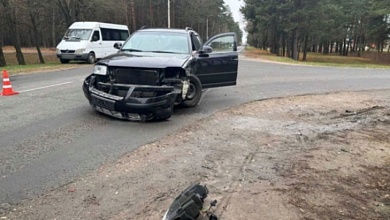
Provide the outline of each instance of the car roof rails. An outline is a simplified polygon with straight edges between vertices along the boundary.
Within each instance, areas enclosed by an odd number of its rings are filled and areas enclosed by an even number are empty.
[[[144,25],[146,26],[142,26],[140,29],[140,30],[148,28],[148,26]]]
[[[192,30],[194,29],[190,27],[186,27],[185,30],[187,31]]]

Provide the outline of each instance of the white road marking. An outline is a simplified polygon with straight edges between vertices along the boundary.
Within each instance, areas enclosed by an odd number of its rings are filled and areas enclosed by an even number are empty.
[[[74,82],[65,82],[63,83],[55,84],[47,86],[40,87],[26,90],[19,91],[19,93],[28,92],[38,90],[49,88],[53,87],[60,86],[72,83]]]

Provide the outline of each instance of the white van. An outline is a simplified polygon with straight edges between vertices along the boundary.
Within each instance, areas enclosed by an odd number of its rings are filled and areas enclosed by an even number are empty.
[[[77,60],[86,61],[89,63],[95,63],[96,60],[117,52],[117,49],[113,48],[115,43],[123,43],[129,36],[129,28],[125,25],[95,22],[74,22],[69,28],[60,42],[57,46],[56,51],[57,57],[60,59],[61,63],[69,63],[70,60]]]

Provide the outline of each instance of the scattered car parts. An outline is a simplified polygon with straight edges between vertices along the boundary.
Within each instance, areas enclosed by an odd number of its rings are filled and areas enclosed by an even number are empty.
[[[204,205],[205,200],[208,195],[208,190],[206,187],[199,184],[194,184],[186,189],[177,197],[175,199],[164,216],[162,220],[195,220],[202,216],[207,216],[211,220],[218,220],[217,216],[212,213],[211,210],[212,207],[216,206],[217,200],[212,201],[208,207]]]

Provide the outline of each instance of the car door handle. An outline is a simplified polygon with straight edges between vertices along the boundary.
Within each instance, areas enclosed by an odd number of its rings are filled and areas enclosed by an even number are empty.
[[[238,57],[234,57],[229,60],[233,61],[238,61]]]

